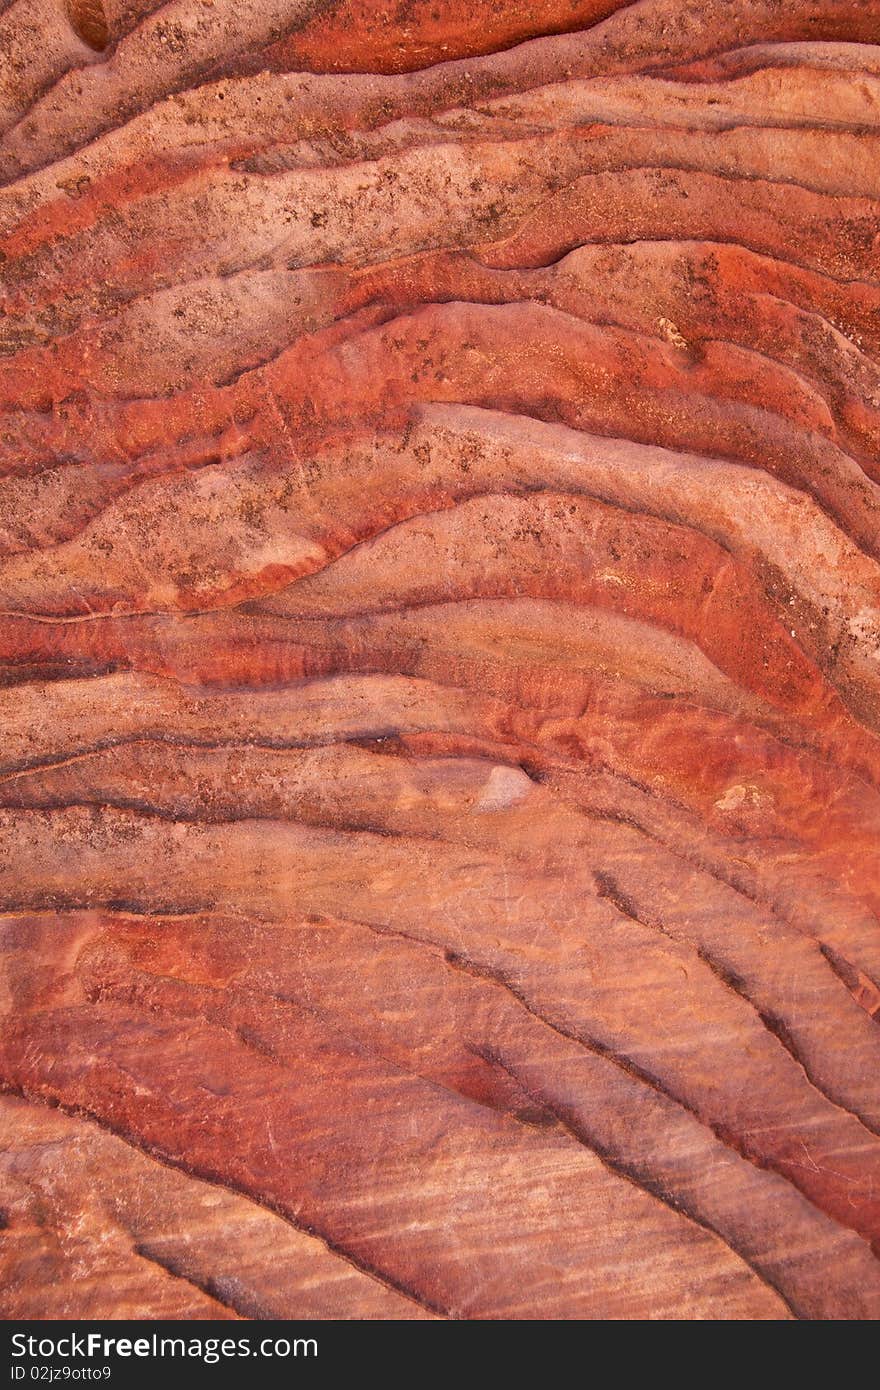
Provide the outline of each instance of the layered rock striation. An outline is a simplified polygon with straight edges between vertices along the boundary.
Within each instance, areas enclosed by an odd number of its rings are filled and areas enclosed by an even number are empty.
[[[880,1315],[880,14],[879,0],[543,0],[540,4],[349,0],[10,0],[0,11],[0,1010],[0,1309],[7,1318],[870,1319]]]

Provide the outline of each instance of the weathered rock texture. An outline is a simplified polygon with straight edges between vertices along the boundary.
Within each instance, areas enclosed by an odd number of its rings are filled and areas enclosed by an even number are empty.
[[[67,0],[7,0],[0,14],[0,342],[0,719],[2,1294],[5,1316],[869,1319],[880,1313],[880,0],[410,0]]]

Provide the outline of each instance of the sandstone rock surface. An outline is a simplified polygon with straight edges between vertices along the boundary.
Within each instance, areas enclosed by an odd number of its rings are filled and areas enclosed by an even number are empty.
[[[880,1303],[880,0],[405,0],[5,0],[0,12],[0,1311],[6,1318],[874,1319]]]

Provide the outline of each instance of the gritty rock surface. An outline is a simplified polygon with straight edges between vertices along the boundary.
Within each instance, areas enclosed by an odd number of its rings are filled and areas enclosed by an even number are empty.
[[[0,7],[0,1307],[6,1318],[875,1319],[880,1306],[880,0],[406,0],[10,0]]]

